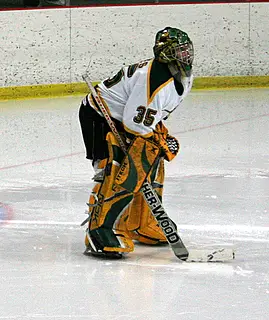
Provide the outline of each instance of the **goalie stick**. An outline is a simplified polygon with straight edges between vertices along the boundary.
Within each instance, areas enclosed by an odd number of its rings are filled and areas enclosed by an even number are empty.
[[[185,246],[177,231],[175,226],[167,214],[158,196],[152,186],[148,181],[145,181],[142,186],[141,191],[152,213],[162,230],[171,248],[176,256],[183,261],[195,262],[224,261],[234,259],[234,253],[232,249],[225,249],[225,248],[210,250],[193,250],[189,251]],[[93,96],[109,126],[119,143],[124,153],[127,154],[126,146],[115,125],[104,105],[102,101],[91,82],[90,77],[86,74],[81,76],[88,86]]]

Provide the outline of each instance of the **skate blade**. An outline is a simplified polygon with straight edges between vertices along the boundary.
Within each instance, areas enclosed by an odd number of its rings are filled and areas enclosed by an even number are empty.
[[[89,248],[86,248],[86,249],[83,254],[87,256],[92,256],[104,259],[121,259],[123,256],[123,254],[119,252],[97,252],[93,251]]]

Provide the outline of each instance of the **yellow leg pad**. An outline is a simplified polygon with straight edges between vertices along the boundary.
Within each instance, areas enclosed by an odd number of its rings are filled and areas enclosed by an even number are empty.
[[[90,205],[94,205],[96,203],[96,199],[94,195],[98,196],[97,195],[100,189],[101,185],[101,183],[96,183],[93,188],[89,198],[89,203]],[[91,211],[91,207],[89,207],[89,211]]]
[[[109,152],[109,158],[106,163],[104,176],[102,181],[96,183],[93,189],[93,193],[90,197],[89,204],[94,204],[96,205],[90,208],[90,219],[86,238],[90,237],[91,241],[89,239],[85,239],[86,246],[90,245],[96,248],[96,250],[122,252],[130,252],[134,250],[133,243],[129,235],[123,232],[119,233],[113,229],[121,215],[133,199],[133,194],[122,188],[114,184],[115,177],[119,169],[119,163],[123,160],[124,155],[113,135],[114,134],[108,133],[107,137]]]
[[[112,229],[114,222],[131,200],[132,196],[130,192],[127,191],[119,186],[115,185],[114,181],[119,169],[119,165],[120,159],[122,159],[124,155],[115,138],[112,133],[108,133],[107,137],[109,153],[109,158],[106,164],[104,180],[96,185],[93,191],[97,195],[98,199],[97,206],[93,207],[91,213],[91,219],[89,229],[92,230],[96,229],[102,226]],[[91,198],[90,201],[91,204]]]
[[[87,236],[86,234],[84,241],[86,247],[90,246],[89,245],[89,241]]]
[[[141,193],[136,193],[130,206],[125,211],[118,222],[115,230],[122,232],[123,231],[128,233],[130,238],[147,244],[151,244],[166,243],[167,241],[164,235],[162,229],[158,225]],[[155,180],[153,176],[152,178],[153,179],[156,187],[155,190],[161,197],[162,193],[162,185],[164,178],[164,169],[163,160],[161,160],[158,167],[157,174],[155,172]]]
[[[162,230],[159,226],[148,207],[148,206],[144,199],[142,194],[137,194],[130,208],[130,220],[128,220],[128,228],[131,232],[131,237],[134,239],[144,243],[151,244],[164,243],[167,241],[164,235]],[[138,214],[136,214],[140,212],[140,218]],[[139,226],[137,227],[138,222]]]
[[[121,166],[115,179],[115,183],[130,192],[135,193],[139,192],[143,184],[153,167],[156,162],[159,158],[160,149],[152,142],[139,136],[133,140],[131,145],[128,150],[128,152],[125,156],[121,164]]]

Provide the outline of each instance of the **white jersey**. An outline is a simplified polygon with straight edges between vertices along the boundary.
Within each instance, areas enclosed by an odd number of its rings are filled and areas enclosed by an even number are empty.
[[[97,91],[109,113],[111,117],[120,121],[123,125],[126,131],[136,135],[141,135],[145,137],[150,137],[158,122],[167,118],[179,105],[189,92],[192,86],[193,76],[182,78],[182,83],[177,83],[172,76],[166,64],[164,64],[152,59],[128,66],[124,67],[113,77],[102,81],[97,87]],[[99,113],[98,107],[90,94],[87,98],[90,105]]]

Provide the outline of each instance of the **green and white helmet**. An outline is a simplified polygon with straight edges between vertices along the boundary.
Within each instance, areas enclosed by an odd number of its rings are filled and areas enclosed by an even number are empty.
[[[181,67],[182,67],[187,75],[191,70],[194,57],[194,51],[193,44],[189,37],[187,33],[179,29],[170,27],[167,27],[157,32],[155,40],[155,44],[153,48],[155,59],[160,62],[169,64],[174,61]]]

